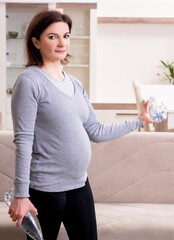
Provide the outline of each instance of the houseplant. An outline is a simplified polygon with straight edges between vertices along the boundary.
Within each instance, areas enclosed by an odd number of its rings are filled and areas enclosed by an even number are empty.
[[[170,61],[164,62],[162,59],[161,62],[162,64],[164,77],[163,80],[167,80],[170,82],[168,83],[174,84],[174,62],[168,62]]]

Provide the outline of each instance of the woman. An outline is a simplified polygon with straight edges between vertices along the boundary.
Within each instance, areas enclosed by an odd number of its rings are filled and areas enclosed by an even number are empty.
[[[130,121],[126,121],[119,125],[115,124],[105,125],[98,122],[94,111],[83,86],[80,81],[73,76],[63,71],[62,64],[69,63],[70,37],[72,22],[69,16],[62,14],[57,11],[43,11],[35,16],[32,20],[28,28],[26,35],[26,46],[27,68],[18,78],[14,87],[12,98],[12,112],[14,131],[14,142],[16,146],[16,173],[14,185],[15,191],[15,196],[9,210],[10,217],[15,221],[17,226],[20,226],[23,218],[29,210],[37,214],[42,228],[44,240],[56,240],[62,222],[64,225],[70,240],[97,240],[96,220],[93,197],[87,175],[87,170],[91,157],[91,148],[90,141],[99,142],[111,140],[122,136],[138,128],[143,127],[143,122],[150,122],[151,120],[148,115],[145,106],[144,111],[137,119]]]

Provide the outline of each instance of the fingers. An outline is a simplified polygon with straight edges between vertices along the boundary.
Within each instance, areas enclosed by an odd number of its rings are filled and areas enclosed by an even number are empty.
[[[34,211],[33,211],[35,215],[38,215],[38,212],[36,208],[34,208]]]
[[[24,216],[21,216],[12,212],[11,211],[10,216],[13,222],[16,222],[16,226],[19,227],[21,226],[23,219]]]
[[[23,218],[25,214],[23,214],[19,211],[15,211],[12,207],[10,207],[8,213],[9,214],[11,219],[12,219],[13,222],[16,222],[16,226],[19,227],[21,226],[23,219]]]
[[[19,227],[22,225],[23,217],[21,217],[17,219],[16,226]]]
[[[147,110],[148,108],[149,100],[147,100],[144,104],[144,110],[147,111],[149,110]]]
[[[19,218],[15,215],[10,215],[10,216],[12,220],[12,221],[17,222],[15,221]]]
[[[148,100],[144,102],[144,105],[147,106],[149,102],[149,100]]]

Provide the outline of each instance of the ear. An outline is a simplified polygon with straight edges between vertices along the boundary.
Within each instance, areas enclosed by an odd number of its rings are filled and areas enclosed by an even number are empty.
[[[39,39],[38,41],[35,37],[31,37],[33,38],[31,39],[34,45],[37,49],[40,49],[40,44]]]

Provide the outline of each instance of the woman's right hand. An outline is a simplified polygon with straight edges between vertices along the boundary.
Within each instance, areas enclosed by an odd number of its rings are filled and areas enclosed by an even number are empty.
[[[22,222],[23,219],[26,214],[30,211],[34,213],[36,215],[38,214],[37,210],[28,198],[24,198],[14,197],[14,198],[9,208],[9,210],[8,212],[13,221],[16,222],[16,226],[18,227],[21,226]]]

